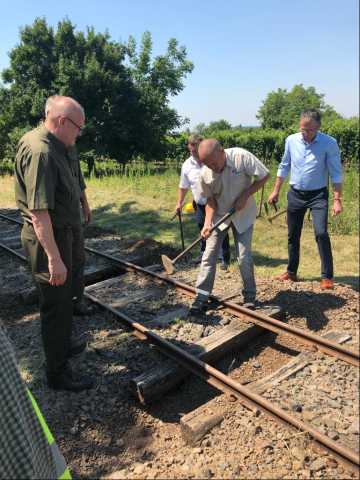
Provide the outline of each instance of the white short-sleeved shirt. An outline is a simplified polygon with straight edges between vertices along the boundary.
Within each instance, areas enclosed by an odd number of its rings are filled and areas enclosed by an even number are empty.
[[[203,167],[202,165],[198,163],[196,159],[191,155],[183,164],[181,170],[181,175],[180,179],[179,188],[187,189],[190,188],[194,199],[197,204],[205,205],[207,200],[205,196],[201,195],[197,185],[199,181],[201,171]]]
[[[233,148],[225,149],[226,160],[224,170],[220,173],[216,173],[204,165],[202,169],[198,186],[198,194],[202,195],[208,198],[213,197],[217,203],[217,208],[214,223],[217,221],[233,207],[235,202],[239,197],[252,183],[252,177],[257,177],[258,180],[263,179],[269,172],[259,159],[247,150],[237,147]],[[239,233],[246,231],[255,221],[257,211],[254,197],[250,196],[244,208],[231,217],[231,221]]]

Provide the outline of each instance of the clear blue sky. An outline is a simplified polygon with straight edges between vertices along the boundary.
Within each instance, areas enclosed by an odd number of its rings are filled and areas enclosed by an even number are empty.
[[[195,68],[185,81],[185,89],[171,102],[180,114],[189,118],[192,126],[224,118],[234,125],[257,125],[256,113],[267,93],[280,87],[290,89],[297,83],[303,83],[305,87],[314,86],[317,91],[325,94],[325,101],[345,116],[358,115],[359,97],[358,91],[359,87],[358,0],[222,0],[130,0],[67,0],[55,1],[33,0],[1,0],[0,39],[0,70],[9,65],[8,52],[19,42],[19,28],[32,23],[37,16],[44,16],[49,24],[53,26],[66,16],[75,24],[78,30],[84,30],[88,26],[94,26],[97,31],[104,32],[107,28],[113,40],[126,41],[131,34],[139,41],[143,32],[148,29],[152,34],[155,54],[164,52],[169,38],[174,37],[187,48],[188,58],[194,62]]]

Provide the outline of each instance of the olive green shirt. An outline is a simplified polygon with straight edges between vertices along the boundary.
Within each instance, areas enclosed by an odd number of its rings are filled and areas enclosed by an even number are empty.
[[[81,225],[80,200],[81,192],[85,189],[85,185],[75,147],[66,148],[64,144],[59,140],[43,126],[41,126],[25,134],[20,140],[16,157],[15,170],[15,196],[17,205],[25,221],[31,223],[30,210],[48,210],[53,226],[59,228],[67,226],[77,226]]]

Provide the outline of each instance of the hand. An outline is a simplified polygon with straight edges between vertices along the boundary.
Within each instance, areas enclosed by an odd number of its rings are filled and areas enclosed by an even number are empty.
[[[332,212],[332,216],[336,216],[342,212],[342,205],[341,200],[337,199],[334,199]]]
[[[88,225],[91,221],[92,216],[90,208],[88,204],[87,203],[83,203],[82,205],[84,220],[86,225]]]
[[[240,195],[240,197],[236,200],[235,204],[235,208],[237,212],[245,207],[249,197],[249,195],[247,195],[244,191],[244,193]]]
[[[176,205],[175,210],[176,213],[181,212],[181,211],[183,207],[183,203],[179,203],[179,201]]]
[[[65,283],[67,276],[67,271],[66,267],[61,258],[62,257],[59,257],[55,259],[49,259],[48,265],[50,277],[49,282],[52,286],[59,286]]]
[[[273,191],[270,195],[268,199],[268,203],[271,204],[276,204],[278,202],[279,198],[279,192]]]
[[[212,227],[212,224],[206,225],[208,224],[204,224],[204,225],[201,231],[201,237],[206,240],[210,235],[210,231]]]

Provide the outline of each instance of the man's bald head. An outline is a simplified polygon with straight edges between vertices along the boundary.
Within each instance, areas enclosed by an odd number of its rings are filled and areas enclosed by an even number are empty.
[[[74,99],[66,96],[55,95],[48,98],[45,105],[45,118],[54,118],[60,115],[66,116],[75,113],[81,113],[84,117],[84,110],[82,106]]]
[[[44,126],[54,135],[67,147],[74,145],[78,136],[80,135],[85,121],[85,116],[83,107],[73,98],[59,95],[55,95],[47,99],[45,106],[45,121]]]
[[[215,139],[211,138],[202,141],[199,145],[198,153],[200,161],[202,162],[209,168],[219,174],[223,169],[225,164],[225,153],[219,141]]]

